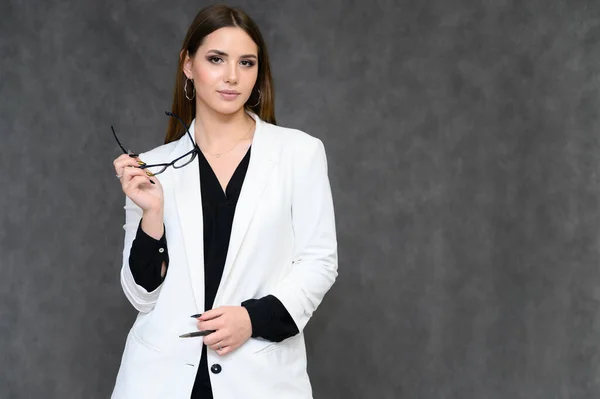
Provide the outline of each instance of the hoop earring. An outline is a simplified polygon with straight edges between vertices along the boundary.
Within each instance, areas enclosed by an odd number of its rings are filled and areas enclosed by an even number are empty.
[[[259,97],[257,102],[255,105],[251,105],[248,107],[253,108],[259,105],[261,101],[261,92],[258,88],[257,90],[259,94]]]
[[[186,79],[184,87],[184,92],[186,99],[188,99],[190,101],[194,100],[195,94],[195,88],[193,85],[193,80],[190,79],[186,77]],[[192,81],[193,93],[192,98],[189,98],[188,96],[188,92],[187,87],[188,81]]]

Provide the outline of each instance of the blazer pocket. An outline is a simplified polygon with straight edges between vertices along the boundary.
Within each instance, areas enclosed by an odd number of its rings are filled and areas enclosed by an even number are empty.
[[[281,343],[277,343],[259,338],[250,338],[244,345],[245,349],[244,351],[248,354],[261,354],[273,352],[278,350],[282,348]]]
[[[132,330],[132,335],[135,341],[139,344],[156,353],[157,354],[162,354],[162,351],[154,346],[150,344],[143,339],[141,337],[138,333],[136,328],[134,327]]]
[[[255,354],[262,354],[269,353],[280,350],[284,347],[278,343],[273,342],[253,352]]]

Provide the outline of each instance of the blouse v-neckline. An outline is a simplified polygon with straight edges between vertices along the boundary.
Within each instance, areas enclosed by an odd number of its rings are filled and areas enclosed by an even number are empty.
[[[216,201],[219,197],[223,202],[239,196],[246,172],[248,167],[251,151],[251,145],[250,145],[241,161],[239,163],[231,176],[224,190],[214,170],[205,156],[201,151],[199,151],[200,167],[201,172],[204,170],[207,173],[202,173],[200,173],[209,179],[201,185],[210,192],[210,196]]]

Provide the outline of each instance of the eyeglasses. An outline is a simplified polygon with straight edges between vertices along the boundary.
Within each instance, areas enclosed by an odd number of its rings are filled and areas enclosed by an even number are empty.
[[[162,173],[170,166],[176,169],[184,167],[192,162],[198,154],[199,150],[192,138],[188,127],[179,116],[176,115],[171,112],[165,111],[165,115],[177,118],[181,122],[185,129],[187,134],[191,141],[193,146],[193,149],[183,155],[168,163],[164,163],[147,165],[143,165],[138,168],[145,169],[153,175],[157,175]],[[125,154],[133,154],[133,152],[127,150],[123,147],[116,134],[112,125],[111,127],[113,134],[119,146]]]

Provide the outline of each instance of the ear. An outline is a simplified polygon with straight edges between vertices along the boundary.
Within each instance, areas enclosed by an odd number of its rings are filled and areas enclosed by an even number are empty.
[[[192,67],[193,65],[193,60],[190,58],[189,53],[187,50],[182,50],[180,53],[180,57],[183,61],[182,67],[183,71],[183,72],[189,79],[193,79]]]

